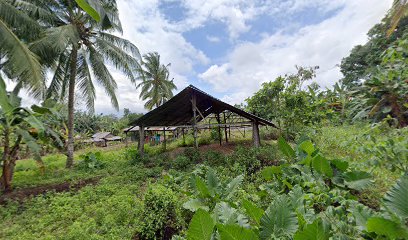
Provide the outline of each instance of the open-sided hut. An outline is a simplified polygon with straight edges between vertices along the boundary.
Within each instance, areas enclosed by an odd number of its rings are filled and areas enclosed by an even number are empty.
[[[99,133],[95,133],[90,140],[90,142],[92,142],[96,145],[103,146],[107,146],[107,142],[114,141],[121,141],[121,137],[120,136],[116,136],[112,134],[109,132],[97,132]]]
[[[215,115],[218,124],[212,124],[211,127],[225,127],[229,124],[225,123],[221,124],[220,114],[226,112],[233,113],[247,120],[246,122],[242,122],[239,124],[251,124],[253,131],[253,142],[256,147],[260,146],[259,125],[264,125],[276,127],[272,122],[259,117],[224,102],[210,95],[191,85],[190,85],[176,95],[165,103],[157,108],[147,113],[132,123],[132,126],[139,126],[139,132],[140,142],[139,146],[140,154],[143,155],[144,150],[145,130],[147,127],[156,126],[170,127],[192,128],[194,132],[194,137],[195,147],[198,147],[197,136],[197,123],[201,121],[211,114]]]

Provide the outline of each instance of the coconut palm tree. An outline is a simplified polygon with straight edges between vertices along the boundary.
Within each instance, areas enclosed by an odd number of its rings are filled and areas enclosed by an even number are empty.
[[[46,6],[47,11],[40,14],[41,22],[48,27],[43,36],[31,46],[31,49],[43,59],[50,60],[45,62],[54,71],[46,97],[58,97],[63,100],[68,95],[68,119],[67,159],[66,166],[70,168],[73,164],[74,140],[74,95],[79,92],[85,102],[88,109],[93,110],[96,96],[94,81],[104,88],[105,92],[110,98],[113,106],[118,110],[118,103],[115,92],[117,85],[107,66],[112,65],[126,75],[132,82],[136,81],[136,69],[140,68],[139,63],[140,56],[138,48],[132,43],[113,34],[115,32],[122,32],[121,25],[115,0],[87,0],[88,4],[99,13],[101,21],[97,21],[79,7],[75,1],[61,0],[50,1],[46,0],[27,0],[35,4],[24,6],[26,11],[32,13],[33,18],[37,16],[35,6]]]
[[[141,88],[140,98],[147,101],[144,105],[146,109],[150,110],[154,107],[157,107],[161,105],[173,96],[172,90],[178,89],[174,83],[173,80],[169,80],[169,69],[170,64],[165,65],[160,63],[160,55],[156,52],[144,54],[143,59],[141,66],[139,69],[139,74],[142,78],[142,82],[137,85],[137,88]]]
[[[6,0],[0,0],[0,78],[6,77],[17,82],[18,83],[17,88],[26,87],[34,97],[41,97],[45,89],[44,72],[37,55],[31,52],[27,43],[37,37],[42,29],[40,25],[26,13],[18,8],[16,1]],[[18,4],[26,4],[24,0],[18,2]]]
[[[399,22],[402,18],[408,14],[408,0],[395,0],[392,7],[390,11],[390,15],[391,21],[389,29],[387,31],[387,36],[390,36],[398,26]]]

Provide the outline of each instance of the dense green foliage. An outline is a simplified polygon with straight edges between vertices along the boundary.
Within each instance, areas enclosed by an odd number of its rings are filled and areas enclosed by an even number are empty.
[[[333,90],[328,90],[322,91],[316,82],[309,83],[316,75],[315,71],[319,67],[308,68],[296,67],[298,73],[286,75],[283,77],[279,77],[274,81],[263,83],[262,88],[251,97],[246,100],[248,110],[258,115],[276,122],[279,127],[283,128],[286,132],[286,136],[293,138],[295,134],[299,132],[304,125],[310,125],[317,124],[324,120],[329,120],[335,122],[339,122],[340,117],[344,118],[344,109],[346,105],[346,97],[341,87],[337,84]]]
[[[112,64],[141,88],[141,96],[147,109],[159,106],[173,96],[174,84],[170,79],[169,65],[162,65],[159,53],[149,53],[140,58],[139,50],[130,42],[114,35],[121,30],[116,1],[98,0],[55,1],[31,0],[0,0],[0,136],[2,173],[0,203],[0,239],[195,239],[199,240],[234,239],[408,239],[408,60],[407,0],[397,0],[383,21],[368,32],[369,40],[364,46],[356,46],[340,65],[344,78],[329,89],[322,90],[314,81],[318,67],[296,67],[296,72],[262,84],[261,89],[238,106],[277,123],[279,129],[261,128],[263,146],[256,148],[249,147],[250,132],[246,137],[237,137],[224,148],[213,145],[201,150],[194,148],[191,132],[184,138],[167,143],[167,151],[161,146],[145,145],[146,155],[140,156],[135,146],[110,150],[85,149],[78,153],[74,164],[74,133],[86,138],[96,131],[109,131],[117,135],[141,115],[125,109],[123,118],[74,110],[75,98],[81,97],[88,109],[92,110],[96,94],[93,80],[102,85],[117,109],[116,84],[106,65]],[[34,97],[47,98],[41,105],[23,109],[18,93],[21,88],[26,88]],[[223,134],[215,128],[200,133],[199,145],[214,143],[223,138]],[[53,149],[67,149],[68,161],[64,169],[64,156],[59,154],[44,156]],[[7,92],[3,76],[17,83],[15,90]],[[53,76],[49,85],[45,84],[45,70],[51,70]],[[20,159],[29,156],[34,159]]]
[[[31,160],[17,161],[15,183],[16,188],[61,183],[65,181],[74,183],[82,179],[94,178],[99,179],[95,185],[85,186],[77,192],[54,193],[50,192],[25,201],[21,204],[12,202],[0,207],[0,214],[4,220],[0,225],[0,238],[13,239],[26,239],[32,237],[41,237],[65,239],[89,238],[96,239],[129,239],[135,237],[150,239],[154,236],[179,234],[178,239],[203,239],[214,234],[222,239],[254,239],[270,236],[302,239],[306,236],[340,236],[347,238],[376,238],[381,235],[387,236],[395,230],[405,235],[404,223],[406,178],[392,186],[403,172],[396,167],[393,172],[383,165],[371,165],[372,158],[378,154],[366,150],[373,146],[373,140],[380,144],[396,139],[395,145],[402,144],[405,138],[399,140],[395,137],[401,131],[382,125],[374,129],[366,125],[338,127],[324,127],[318,130],[306,130],[315,141],[303,140],[294,147],[283,140],[267,142],[266,146],[258,149],[241,146],[234,153],[227,155],[215,151],[197,152],[191,148],[172,158],[166,153],[150,151],[150,157],[141,159],[134,148],[99,153],[98,161],[102,163],[102,168],[85,168],[65,169],[63,156],[50,156],[44,158],[46,172],[42,173]],[[92,158],[96,154],[92,152],[78,158]],[[386,226],[379,229],[376,225]],[[390,158],[389,165],[394,163]]]

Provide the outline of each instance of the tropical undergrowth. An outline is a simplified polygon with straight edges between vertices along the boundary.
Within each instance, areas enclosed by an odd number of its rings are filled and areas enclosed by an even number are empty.
[[[407,212],[406,205],[408,181],[400,168],[389,169],[385,163],[380,165],[370,164],[378,152],[366,152],[361,147],[371,148],[370,140],[365,137],[368,133],[382,143],[392,136],[398,146],[406,141],[394,137],[400,130],[384,135],[385,130],[356,126],[341,127],[325,127],[321,129],[309,129],[296,139],[296,143],[289,143],[280,137],[277,141],[265,141],[261,149],[238,146],[232,154],[226,155],[216,151],[198,151],[193,148],[186,148],[173,158],[167,153],[151,153],[142,158],[133,147],[107,152],[94,151],[78,156],[77,166],[71,170],[64,169],[64,156],[49,156],[44,159],[46,173],[37,172],[36,165],[29,160],[20,161],[16,167],[15,185],[22,190],[27,187],[96,177],[100,179],[97,185],[60,193],[49,192],[26,200],[22,203],[10,202],[0,208],[0,239],[30,239],[34,238],[57,239],[219,239],[330,239],[404,239],[407,233]],[[389,166],[394,163],[393,158],[384,158]]]

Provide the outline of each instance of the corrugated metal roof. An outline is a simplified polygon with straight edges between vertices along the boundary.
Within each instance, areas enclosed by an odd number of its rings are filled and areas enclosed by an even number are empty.
[[[99,139],[105,138],[112,133],[108,132],[97,132],[99,133],[94,133],[96,134],[92,135],[92,138]]]
[[[190,85],[176,95],[164,104],[153,110],[147,113],[135,121],[130,125],[137,126],[142,125],[146,127],[153,126],[172,126],[191,125],[193,117],[192,104],[192,96],[195,95],[196,99],[196,105],[200,112],[198,121],[213,113],[218,114],[226,110],[230,111],[250,120],[255,121],[262,125],[267,125],[276,127],[273,123],[265,119],[259,117],[221,101],[222,100],[217,99],[195,87]]]

